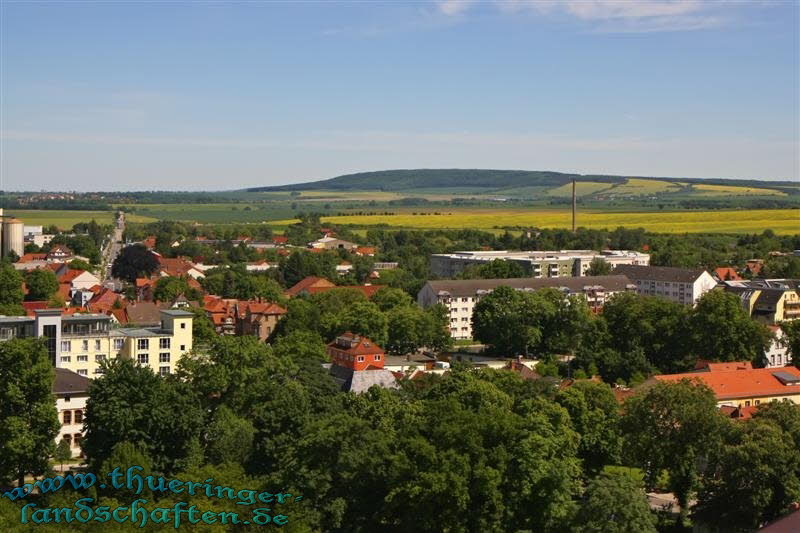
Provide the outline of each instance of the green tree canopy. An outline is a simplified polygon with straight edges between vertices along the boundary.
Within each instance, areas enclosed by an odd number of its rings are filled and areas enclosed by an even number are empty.
[[[592,479],[587,488],[572,530],[581,533],[656,533],[655,519],[640,482],[624,472],[604,472]]]
[[[158,266],[158,262],[154,254],[149,251],[143,244],[133,244],[123,248],[116,257],[112,265],[112,275],[117,278],[133,283],[137,277],[148,276],[154,272]]]
[[[54,272],[48,268],[40,268],[29,271],[26,276],[25,281],[28,291],[26,298],[29,300],[50,300],[59,288],[58,281]]]

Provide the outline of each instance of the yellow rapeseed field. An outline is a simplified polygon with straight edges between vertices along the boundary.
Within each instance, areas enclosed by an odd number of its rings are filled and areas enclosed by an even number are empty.
[[[739,186],[716,185],[704,184],[694,184],[693,189],[700,194],[708,196],[721,196],[734,195],[739,196],[743,195],[776,196],[787,196],[784,192],[777,190],[765,188],[759,188]]]
[[[800,234],[800,210],[784,209],[769,210],[650,212],[578,212],[578,226],[595,229],[623,227],[634,228],[643,228],[649,231],[667,233],[694,233],[705,232],[728,233],[755,233],[770,229],[779,234]],[[323,217],[323,222],[334,224],[348,224],[370,226],[384,224],[395,227],[427,229],[459,228],[488,229],[508,226],[554,228],[571,228],[570,210],[484,210],[460,211],[439,215],[427,213],[423,214],[368,215]],[[291,224],[292,220],[270,222],[277,225]]]

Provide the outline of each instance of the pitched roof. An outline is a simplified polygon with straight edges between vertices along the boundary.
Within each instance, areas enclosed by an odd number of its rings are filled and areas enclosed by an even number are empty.
[[[42,261],[47,259],[47,253],[26,253],[21,256],[17,262],[20,263],[30,262],[37,261]]]
[[[161,308],[153,302],[133,302],[125,306],[125,310],[127,321],[126,323],[130,323],[140,325],[156,325],[160,324],[161,316]]]
[[[272,237],[272,239],[273,243],[278,244],[284,244],[288,242],[288,237],[279,235],[276,235]]]
[[[55,378],[51,389],[54,394],[73,394],[87,392],[91,381],[89,378],[80,375],[70,370],[62,368],[55,368]]]
[[[664,382],[676,382],[684,379],[697,380],[709,386],[714,392],[718,401],[722,400],[749,397],[778,396],[800,394],[800,385],[787,385],[775,375],[785,373],[800,379],[800,369],[793,367],[784,367],[782,368],[773,368],[743,369],[720,371],[699,372],[653,376],[656,380]]]
[[[647,280],[692,283],[698,279],[706,270],[700,268],[692,269],[672,267],[633,265],[619,265],[614,269],[614,273],[625,275],[632,280]]]
[[[59,279],[59,283],[71,283],[75,279],[87,271],[80,269],[68,269]]]
[[[335,287],[335,284],[324,278],[313,276],[308,276],[300,281],[290,288],[285,291],[286,295],[291,297],[296,296],[302,292],[312,287]]]
[[[310,287],[306,290],[309,294],[313,294],[338,289],[352,289],[361,292],[369,299],[379,290],[384,286],[380,285],[367,285],[345,286],[334,286]]]
[[[717,278],[721,280],[740,280],[742,279],[736,271],[736,270],[730,267],[719,267],[714,269],[714,274],[716,274]]]
[[[630,279],[623,275],[608,275],[610,276],[578,277],[539,278],[478,279],[470,280],[440,280],[428,281],[427,283],[436,294],[445,293],[454,297],[473,296],[480,291],[490,291],[500,286],[507,286],[517,289],[536,290],[549,287],[556,288],[565,287],[572,292],[581,292],[587,287],[594,287],[599,286],[610,292],[616,292],[626,290],[631,283]]]
[[[368,338],[348,331],[340,335],[327,346],[341,350],[350,355],[384,354],[384,350],[378,345]]]
[[[376,251],[376,247],[362,247],[360,246],[356,248],[356,254],[361,255],[368,255],[370,256],[375,255]]]

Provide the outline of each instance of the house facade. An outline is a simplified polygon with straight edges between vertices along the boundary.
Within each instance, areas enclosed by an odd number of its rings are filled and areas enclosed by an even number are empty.
[[[472,316],[475,305],[482,297],[500,286],[508,286],[518,290],[533,291],[545,288],[556,288],[568,294],[578,294],[585,298],[589,306],[594,312],[599,313],[608,299],[620,292],[634,291],[636,287],[626,276],[618,275],[588,277],[566,277],[554,279],[513,278],[509,279],[443,280],[428,281],[419,292],[417,298],[418,304],[425,309],[438,303],[447,308],[450,324],[450,336],[456,339],[472,339]]]
[[[69,443],[73,458],[82,454],[81,443],[83,436],[83,424],[90,380],[67,369],[57,368],[55,372],[55,377],[52,388],[56,403],[56,407],[60,424],[59,430],[56,439],[56,443],[65,440]]]
[[[374,385],[386,388],[397,388],[396,377],[388,370],[384,368],[385,360],[385,354],[383,349],[368,338],[351,332],[347,332],[338,336],[334,341],[327,345],[326,351],[331,361],[329,371],[333,378],[345,391],[359,393],[364,392]]]
[[[113,328],[110,315],[94,313],[64,315],[60,309],[35,310],[35,317],[0,317],[0,341],[18,337],[30,337],[45,338],[51,362],[57,368],[69,370],[86,377],[95,377],[103,372],[101,366],[102,360],[126,357],[151,368],[155,372],[162,375],[173,373],[178,360],[192,349],[192,330],[193,314],[184,310],[170,309],[161,311],[161,322],[158,327],[142,328]]]
[[[615,268],[614,273],[627,276],[636,286],[636,292],[641,295],[662,297],[681,304],[693,306],[702,295],[716,287],[718,282],[704,269],[693,269],[631,265],[621,265]]]

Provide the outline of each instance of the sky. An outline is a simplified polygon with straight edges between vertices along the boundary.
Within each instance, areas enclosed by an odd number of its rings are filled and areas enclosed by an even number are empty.
[[[223,190],[325,179],[346,173],[397,168],[496,168],[649,176],[742,178],[800,180],[800,3],[796,0],[633,1],[609,0],[334,2],[18,2],[3,0],[0,4],[0,190]]]

